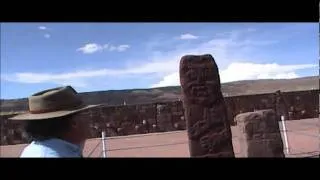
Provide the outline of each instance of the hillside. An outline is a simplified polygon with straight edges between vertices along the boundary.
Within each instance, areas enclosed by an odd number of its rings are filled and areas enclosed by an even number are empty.
[[[158,102],[169,101],[177,101],[180,97],[180,86],[173,86],[171,87],[167,87],[148,89],[113,90],[106,91],[86,92],[80,93],[80,94],[86,104],[101,104],[118,105],[123,104],[124,100],[128,104],[138,104]],[[222,91],[225,96],[235,96],[253,94],[258,94],[274,92],[277,90],[286,91],[298,91],[315,89],[319,89],[319,76],[314,76],[312,77],[308,77],[286,80],[259,80],[241,81],[226,83],[222,84]],[[24,111],[28,109],[27,98],[22,99],[6,100],[1,100],[1,112],[11,112]]]

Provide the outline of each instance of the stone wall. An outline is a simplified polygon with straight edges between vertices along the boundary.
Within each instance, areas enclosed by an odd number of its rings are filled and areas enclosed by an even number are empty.
[[[319,90],[312,90],[308,91],[285,92],[281,92],[286,105],[289,116],[287,120],[297,120],[302,119],[319,117]],[[275,95],[270,93],[271,94],[262,94],[254,95],[240,96],[226,97],[225,100],[228,107],[228,112],[230,120],[234,122],[233,118],[238,114],[247,112],[251,112],[257,110],[270,109],[274,109],[275,107],[274,101]]]
[[[83,113],[91,121],[90,129],[91,133],[90,138],[100,137],[101,131],[105,130],[107,136],[118,136],[136,134],[173,131],[178,130],[184,130],[186,127],[182,103],[180,100],[176,102],[121,106],[104,106],[92,109]],[[289,115],[289,120],[319,117],[319,90],[313,90],[311,91],[287,92],[283,93],[283,96],[287,104]],[[258,95],[254,95],[227,97],[225,99],[228,109],[228,120],[234,125],[234,118],[237,114],[254,111],[254,110],[269,109],[274,107],[274,94],[262,94]],[[1,126],[1,134],[0,145],[27,143],[29,139],[23,131],[22,122],[18,121],[11,121],[7,119],[14,114],[9,115],[2,115],[0,120]]]

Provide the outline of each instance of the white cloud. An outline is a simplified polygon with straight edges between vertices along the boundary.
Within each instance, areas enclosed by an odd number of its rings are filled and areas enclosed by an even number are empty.
[[[47,27],[43,26],[39,26],[38,29],[41,30],[47,30]]]
[[[3,74],[2,79],[9,81],[34,84],[35,83],[53,83],[62,85],[69,84],[74,86],[83,87],[87,85],[86,80],[95,77],[130,75],[144,75],[152,73],[163,73],[168,74],[163,77],[161,81],[150,86],[152,87],[176,86],[180,85],[178,67],[171,64],[166,66],[160,63],[149,63],[140,67],[114,70],[116,69],[102,69],[87,71],[79,71],[68,73],[59,73],[55,74],[51,73],[17,73],[12,76],[4,75]],[[287,79],[300,77],[294,71],[299,70],[317,67],[317,65],[308,64],[294,65],[265,64],[245,63],[231,63],[228,67],[220,72],[221,83],[242,80],[269,79]],[[165,67],[174,67],[168,69]],[[173,71],[173,73],[165,73]]]
[[[91,78],[98,77],[109,76],[132,75],[146,74],[159,72],[159,70],[165,72],[165,66],[162,66],[163,69],[156,69],[155,67],[159,66],[161,64],[155,63],[148,63],[150,64],[146,64],[139,67],[120,69],[109,69],[103,68],[105,69],[88,70],[78,71],[66,73],[33,73],[29,72],[23,73],[16,73],[12,75],[3,75],[0,77],[4,80],[23,83],[31,83],[29,84],[38,83],[51,83],[51,82],[59,84],[66,81],[69,82],[75,80],[79,81],[81,79]]]
[[[221,83],[243,80],[269,79],[290,79],[299,77],[295,71],[305,69],[317,67],[317,65],[308,64],[294,65],[280,65],[275,63],[271,64],[266,64],[244,63],[231,63],[228,67],[220,72]],[[179,72],[177,71],[166,76],[159,82],[150,86],[153,87],[180,86]]]
[[[110,51],[114,51],[118,48],[117,47],[112,45],[107,49]]]
[[[121,52],[125,51],[130,48],[130,45],[124,44],[122,45],[116,46],[112,45],[104,47],[105,50],[114,51]]]
[[[122,52],[128,49],[129,48],[131,47],[128,45],[119,45],[117,49],[119,52]]]
[[[44,37],[48,39],[49,38],[52,36],[49,34],[45,34]]]
[[[84,46],[77,49],[77,51],[80,51],[85,54],[90,54],[100,51],[102,51],[104,47],[98,44],[94,43],[90,43],[85,45]]]
[[[189,40],[194,39],[198,39],[198,36],[193,35],[188,33],[180,35],[180,39],[183,40]]]
[[[294,72],[298,70],[313,68],[318,66],[316,65],[309,64],[291,65],[280,65],[275,63],[271,64],[266,64],[244,63],[232,63],[226,69],[222,70],[220,74],[221,76],[221,81],[224,82],[228,82],[242,80],[266,79],[287,79],[300,77]]]
[[[115,46],[113,45],[108,46],[104,48],[105,50],[114,51],[122,52],[128,50],[126,49],[130,48],[130,45],[128,45],[124,44],[124,45]]]
[[[153,46],[148,49],[149,54],[145,58],[132,60],[122,68],[118,69],[108,69],[104,68],[88,71],[83,70],[81,71],[61,73],[18,73],[11,75],[4,76],[1,78],[10,81],[25,83],[45,83],[68,84],[76,86],[85,86],[92,87],[92,82],[93,78],[104,77],[125,77],[133,75],[137,75],[142,78],[151,78],[155,80],[151,87],[179,85],[179,76],[178,71],[180,58],[187,54],[212,54],[219,66],[221,81],[226,82],[251,79],[288,78],[294,78],[299,77],[296,71],[302,69],[312,68],[316,66],[310,64],[300,65],[292,65],[264,64],[258,63],[257,59],[251,59],[251,56],[244,53],[244,51],[253,47],[257,48],[279,43],[272,38],[259,40],[247,38],[243,38],[242,34],[255,32],[256,31],[246,29],[241,31],[233,31],[217,38],[211,39],[205,42],[192,43],[187,46],[175,46],[166,51],[160,50],[158,46]],[[131,47],[125,44],[119,45],[106,44],[102,45],[94,43],[84,45],[76,50],[86,54],[104,51],[116,51],[121,52]],[[238,40],[240,36],[242,39]]]
[[[108,44],[101,45],[99,44],[94,43],[90,43],[85,45],[84,46],[77,49],[76,51],[80,51],[85,54],[92,54],[97,52],[106,51],[104,50],[110,51],[114,51],[121,52],[126,51],[129,47],[130,49],[130,45],[125,44],[117,46],[112,45]]]
[[[4,75],[1,77],[3,80],[15,82],[31,84],[44,83],[52,83],[62,85],[72,85],[76,87],[83,87],[87,85],[86,81],[86,78],[90,78],[108,75],[117,74],[111,70],[109,71],[105,69],[100,69],[102,70],[86,71],[79,71],[68,73],[55,73],[57,74],[51,73],[17,73],[13,75]]]
[[[159,87],[174,86],[179,86],[180,84],[179,73],[177,72],[170,74],[166,76],[159,82],[155,84],[151,85],[151,88]]]
[[[48,32],[49,29],[45,26],[40,26],[37,28],[41,31]],[[48,33],[47,33],[42,36],[47,39],[48,39],[52,36]]]
[[[179,61],[182,56],[188,54],[204,54],[209,53],[214,55],[215,59],[222,60],[223,58],[223,63],[227,64],[231,62],[230,58],[227,54],[230,49],[236,47],[239,53],[242,50],[237,45],[242,43],[242,46],[247,46],[253,44],[254,40],[246,43],[235,41],[235,34],[231,38],[225,38],[215,39],[196,45],[193,47],[179,49],[174,49],[171,51],[164,52],[151,49],[154,53],[154,54],[139,62],[135,61],[127,65],[127,68],[117,69],[101,69],[90,71],[80,71],[68,73],[55,74],[49,73],[17,73],[5,79],[12,81],[15,81],[23,83],[47,83],[49,82],[58,83],[75,80],[79,82],[82,78],[84,82],[90,78],[105,76],[145,75],[153,76],[157,78],[162,78],[164,79],[157,83],[158,85],[165,84],[169,85],[177,81],[176,75],[179,67]],[[81,51],[82,53],[89,54],[105,50],[112,51],[122,51],[130,47],[129,45],[123,45],[117,46],[109,44],[102,45],[94,43],[89,43],[77,49],[77,51]],[[261,41],[259,41],[261,45],[265,45]]]

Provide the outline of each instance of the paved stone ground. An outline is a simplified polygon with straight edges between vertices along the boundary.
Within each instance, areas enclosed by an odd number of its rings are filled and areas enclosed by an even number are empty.
[[[107,156],[110,157],[189,157],[188,143],[186,131],[174,131],[176,132],[158,133],[117,137],[108,138],[106,142],[107,146]],[[289,147],[289,153],[288,155],[285,150],[286,157],[306,157],[318,155],[320,154],[320,138],[319,133],[320,127],[319,118],[309,119],[291,121],[287,121],[286,124]],[[100,139],[89,139],[86,143],[84,151],[84,157],[102,157],[102,144]],[[18,157],[22,150],[26,146],[24,143],[20,145],[0,146],[0,157]],[[241,148],[237,138],[239,132],[237,127],[232,127],[233,143],[235,154],[236,152],[236,157],[241,157]],[[280,122],[280,127],[282,130],[282,126]]]

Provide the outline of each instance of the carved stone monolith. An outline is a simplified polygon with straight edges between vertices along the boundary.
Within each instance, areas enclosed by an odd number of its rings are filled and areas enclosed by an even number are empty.
[[[241,153],[243,157],[285,157],[283,150],[283,144],[279,127],[277,116],[274,110],[270,109],[271,110],[263,110],[252,112],[245,113],[237,115],[236,118],[239,130],[240,130],[239,140],[240,142]]]
[[[180,63],[180,80],[182,92],[183,102],[187,127],[189,143],[189,150],[191,157],[234,157],[234,152],[232,142],[232,136],[229,122],[227,116],[227,110],[221,89],[220,79],[218,69],[213,57],[210,55],[188,55],[182,57]]]

